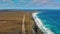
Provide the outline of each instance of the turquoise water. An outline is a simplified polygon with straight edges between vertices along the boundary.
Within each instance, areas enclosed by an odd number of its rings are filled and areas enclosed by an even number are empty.
[[[42,12],[37,14],[38,18],[39,18],[43,21],[42,22],[46,28],[50,29],[53,33],[54,31],[54,34],[60,34],[60,10],[50,10],[52,11],[48,10],[50,11],[42,11],[44,12],[40,11]]]

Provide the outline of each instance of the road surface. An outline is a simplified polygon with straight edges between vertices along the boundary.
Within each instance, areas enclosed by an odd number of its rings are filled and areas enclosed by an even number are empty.
[[[22,26],[22,34],[26,34],[25,29],[25,15],[23,15]]]

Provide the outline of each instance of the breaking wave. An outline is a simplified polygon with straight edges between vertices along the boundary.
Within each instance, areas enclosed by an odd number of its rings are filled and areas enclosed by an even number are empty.
[[[34,12],[36,13],[32,13],[32,16],[35,22],[39,29],[41,29],[41,31],[45,34],[54,34],[54,32],[53,32],[49,29],[44,26],[41,20],[41,18],[40,20],[37,16],[38,12]],[[41,12],[40,11],[40,13],[41,13]]]

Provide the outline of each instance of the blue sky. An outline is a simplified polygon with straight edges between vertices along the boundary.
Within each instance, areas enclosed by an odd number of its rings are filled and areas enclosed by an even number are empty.
[[[0,0],[0,9],[60,9],[60,0]]]

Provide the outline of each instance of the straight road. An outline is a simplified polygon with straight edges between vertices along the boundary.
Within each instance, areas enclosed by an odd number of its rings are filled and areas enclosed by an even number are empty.
[[[25,29],[25,22],[24,24],[25,20],[25,15],[23,15],[22,26],[22,34],[26,34]]]

